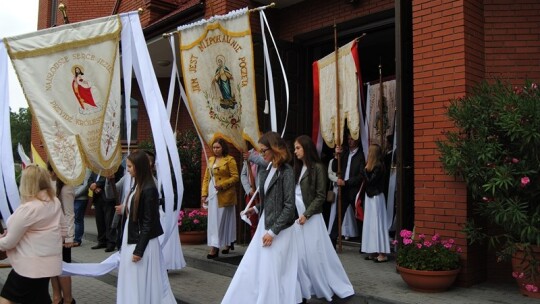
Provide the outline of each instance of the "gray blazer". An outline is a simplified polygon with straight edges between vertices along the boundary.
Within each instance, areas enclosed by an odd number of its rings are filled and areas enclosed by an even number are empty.
[[[264,185],[270,170],[259,170],[260,203],[256,207],[260,214],[265,210],[265,229],[270,230],[277,235],[283,230],[291,226],[294,222],[296,213],[295,198],[295,186],[293,168],[288,164],[284,164],[277,169],[269,184],[268,189],[264,192]]]
[[[315,214],[322,213],[324,203],[326,198],[327,170],[322,163],[315,163],[312,167],[308,168],[300,180],[300,185],[303,201],[306,208],[304,215],[308,218]],[[308,176],[311,176],[311,183],[310,185]]]

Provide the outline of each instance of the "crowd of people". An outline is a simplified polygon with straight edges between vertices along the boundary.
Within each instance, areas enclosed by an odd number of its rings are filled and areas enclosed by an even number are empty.
[[[370,145],[366,159],[357,140],[348,135],[346,147],[335,147],[335,157],[328,165],[323,163],[311,138],[303,134],[289,144],[275,132],[267,132],[259,140],[257,147],[243,153],[244,161],[240,175],[235,158],[229,154],[229,143],[218,137],[211,145],[213,155],[208,159],[201,190],[201,207],[208,210],[207,243],[209,247],[207,259],[214,259],[233,250],[236,239],[238,189],[241,181],[247,201],[254,202],[242,212],[251,220],[251,241],[221,303],[301,303],[312,297],[321,298],[331,301],[333,297],[346,298],[354,295],[354,290],[336,253],[336,243],[339,227],[348,212],[356,213],[358,197],[363,198],[364,221],[349,220],[355,234],[361,234],[360,252],[365,254],[365,259],[380,263],[387,262],[390,248],[386,210],[383,150],[377,145]],[[13,268],[0,295],[0,303],[76,303],[71,291],[71,277],[62,275],[62,262],[71,263],[71,248],[81,246],[84,229],[84,215],[89,202],[95,209],[98,243],[90,249],[120,250],[117,303],[176,303],[168,279],[158,238],[163,232],[160,222],[160,205],[159,192],[153,169],[154,161],[153,154],[139,150],[129,154],[126,161],[127,175],[122,177],[123,167],[114,175],[103,177],[88,170],[83,183],[76,187],[65,185],[50,164],[48,171],[32,164],[23,170],[20,186],[21,204],[7,222],[7,231],[0,237],[0,250],[6,250]],[[329,219],[323,215],[326,205],[332,205],[336,200],[328,201],[326,192],[341,186],[343,206]],[[122,188],[127,177],[133,185],[124,199],[116,188]],[[52,300],[49,294],[49,280],[53,291]],[[123,219],[115,224],[114,215]]]

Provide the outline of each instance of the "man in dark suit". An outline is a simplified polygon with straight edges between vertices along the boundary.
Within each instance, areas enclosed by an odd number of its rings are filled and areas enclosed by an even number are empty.
[[[363,153],[361,149],[359,149],[359,140],[352,139],[351,135],[347,135],[347,139],[348,147],[343,151],[341,151],[341,147],[336,147],[336,155],[340,155],[341,167],[341,178],[338,177],[337,184],[342,187],[341,194],[342,207],[341,208],[341,223],[343,219],[349,205],[352,205],[352,208],[355,209],[355,201],[357,193],[359,192],[362,181],[361,171],[365,169],[365,161]],[[336,218],[333,224],[330,237],[335,247],[338,235],[338,219]],[[332,170],[337,173],[337,161],[334,161],[332,165]],[[361,233],[362,226],[357,221],[358,231]]]
[[[117,244],[117,230],[110,228],[114,217],[117,198],[117,192],[115,188],[116,180],[120,179],[124,170],[122,166],[120,166],[115,174],[107,177],[101,176],[97,176],[93,172],[90,178],[93,182],[89,187],[94,193],[93,200],[96,224],[98,235],[98,244],[90,248],[93,249],[98,249],[105,248],[106,253],[114,251]]]

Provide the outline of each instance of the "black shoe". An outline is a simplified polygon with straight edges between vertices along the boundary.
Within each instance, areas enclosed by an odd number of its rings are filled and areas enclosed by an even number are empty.
[[[107,246],[107,249],[106,247],[105,252],[111,252],[115,251],[115,246]]]
[[[214,254],[207,254],[207,259],[214,259],[218,257],[219,257],[219,251],[215,251],[217,252]]]
[[[230,245],[230,250],[234,251],[234,243],[233,241]]]
[[[98,249],[107,248],[107,245],[103,244],[98,244],[90,248],[93,249]]]
[[[220,252],[223,254],[229,254],[230,248],[232,250],[230,246],[229,248],[225,249],[224,249]]]

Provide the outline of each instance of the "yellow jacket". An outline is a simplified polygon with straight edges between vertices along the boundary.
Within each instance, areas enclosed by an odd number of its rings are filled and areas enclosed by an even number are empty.
[[[218,191],[217,198],[219,207],[236,206],[237,199],[236,188],[239,181],[239,177],[237,165],[234,157],[229,155],[221,158],[216,162],[215,157],[210,157],[208,162],[203,181],[201,194],[203,197],[208,196],[208,188],[212,172],[213,174],[216,186],[223,186],[222,190]]]

